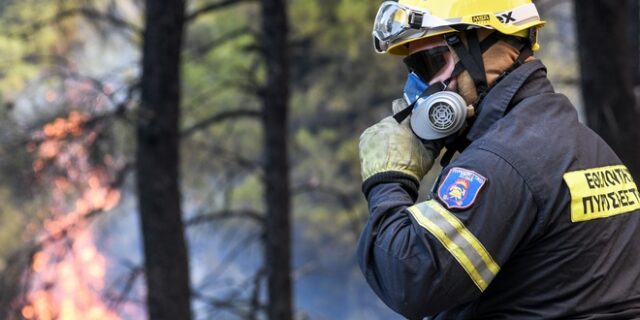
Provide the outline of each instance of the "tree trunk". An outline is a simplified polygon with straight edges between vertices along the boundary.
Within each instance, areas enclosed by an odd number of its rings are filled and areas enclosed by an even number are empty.
[[[187,250],[181,213],[181,200],[179,186],[179,143],[180,65],[185,5],[183,0],[146,0],[146,25],[144,35],[141,105],[137,125],[137,183],[141,226],[144,243],[148,314],[149,319],[186,320],[191,319],[189,270]]]
[[[617,153],[636,179],[640,182],[640,155],[637,151],[640,140],[640,113],[636,105],[634,90],[637,84],[638,62],[638,0],[622,0],[618,1],[600,0],[581,0],[575,2],[576,21],[581,71],[581,85],[588,125],[601,136]]]
[[[263,33],[261,37],[267,72],[267,82],[263,92],[263,116],[265,159],[266,246],[266,264],[268,287],[268,317],[272,320],[285,320],[292,319],[291,249],[290,232],[290,196],[289,171],[287,145],[287,116],[289,88],[289,52],[287,40],[288,26],[285,0],[262,0],[262,13]]]

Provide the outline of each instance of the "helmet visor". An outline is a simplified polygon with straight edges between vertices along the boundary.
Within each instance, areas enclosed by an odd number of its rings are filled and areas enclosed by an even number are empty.
[[[424,81],[428,83],[447,65],[448,61],[445,55],[450,53],[449,48],[446,46],[440,46],[417,52],[406,57],[402,60],[408,68],[410,72],[414,72],[416,74]]]
[[[382,4],[379,9],[375,19],[373,31],[374,35],[380,40],[384,41],[396,37],[409,28],[409,16],[411,12],[397,3],[392,1],[387,1]]]
[[[372,32],[374,45],[375,50],[379,53],[384,53],[398,38],[409,36],[413,34],[421,30],[411,28],[409,21],[412,12],[411,10],[400,5],[394,1],[387,1],[382,3],[376,16]]]

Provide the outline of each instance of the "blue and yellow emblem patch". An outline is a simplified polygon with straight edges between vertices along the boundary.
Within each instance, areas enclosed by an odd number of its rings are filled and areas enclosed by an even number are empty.
[[[474,203],[476,198],[487,179],[483,176],[471,170],[455,167],[454,166],[448,173],[445,179],[442,181],[438,190],[438,198],[450,209],[465,209],[469,207]]]

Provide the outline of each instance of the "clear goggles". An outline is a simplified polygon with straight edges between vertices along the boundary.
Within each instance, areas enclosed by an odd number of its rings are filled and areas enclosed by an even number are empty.
[[[426,34],[429,28],[424,28],[432,23],[433,18],[427,13],[421,11],[417,11],[399,4],[394,1],[384,1],[381,5],[376,16],[372,33],[375,50],[379,53],[383,53],[399,39],[407,39],[416,38]]]

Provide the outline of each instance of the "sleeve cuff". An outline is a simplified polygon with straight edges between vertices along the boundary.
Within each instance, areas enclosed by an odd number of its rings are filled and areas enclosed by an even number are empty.
[[[371,192],[374,187],[381,184],[390,183],[397,183],[410,195],[414,202],[418,199],[419,189],[420,184],[418,180],[414,177],[410,175],[400,172],[391,171],[389,172],[384,172],[376,174],[372,176],[363,182],[362,186],[362,190],[366,198],[368,199]]]

